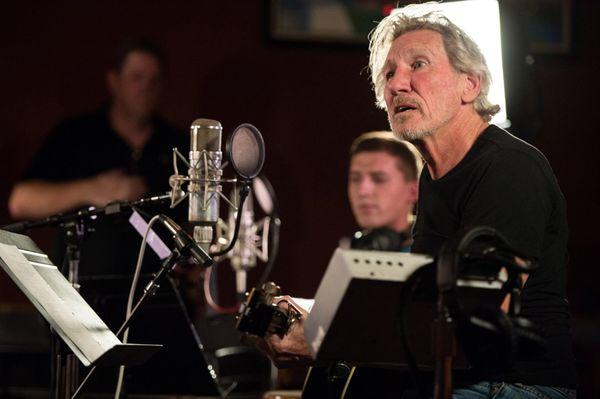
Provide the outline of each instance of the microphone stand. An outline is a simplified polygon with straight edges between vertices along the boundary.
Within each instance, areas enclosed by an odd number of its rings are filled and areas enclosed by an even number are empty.
[[[149,197],[134,201],[119,201],[110,203],[103,207],[97,208],[93,207],[89,208],[84,208],[73,213],[64,214],[62,213],[55,214],[38,220],[18,222],[2,226],[0,228],[7,231],[18,233],[22,233],[33,228],[44,227],[63,226],[68,223],[81,221],[87,218],[92,219],[97,216],[117,214],[128,210],[132,208],[149,205],[153,205],[170,202],[171,195],[169,191],[168,193],[157,196]]]
[[[452,396],[452,370],[453,358],[455,355],[456,347],[453,328],[454,326],[450,311],[448,307],[448,303],[453,301],[450,297],[454,292],[438,291],[437,310],[437,315],[434,321],[434,346],[435,350],[434,389],[434,399],[450,399]]]
[[[121,213],[135,207],[161,203],[170,201],[170,193],[160,195],[129,202],[114,202],[100,208],[85,208],[73,213],[64,214],[60,213],[41,219],[32,221],[24,221],[2,226],[1,229],[17,233],[21,233],[34,228],[42,227],[61,226],[64,230],[64,234],[67,247],[65,257],[61,271],[77,292],[80,288],[79,279],[79,267],[81,255],[81,245],[89,233],[94,229],[86,225],[86,221],[102,215],[109,215]],[[66,347],[52,330],[53,337],[52,350],[52,366],[51,391],[56,399],[69,399],[74,392],[79,380],[79,364],[77,359],[72,353],[68,353]]]
[[[213,264],[213,260],[199,248],[193,239],[183,232],[174,222],[162,214],[160,220],[164,223],[165,227],[171,231],[176,245],[173,249],[168,257],[163,261],[160,269],[152,275],[152,279],[145,287],[142,295],[131,311],[131,312],[115,334],[118,338],[128,328],[143,303],[150,297],[154,296],[160,286],[158,282],[170,273],[175,267],[179,258],[190,256],[197,260],[201,266],[207,267]],[[95,365],[88,373],[73,395],[73,399],[77,398],[85,384],[89,379],[97,367]]]
[[[130,326],[142,305],[147,299],[155,295],[156,292],[160,286],[159,282],[172,271],[177,264],[177,261],[180,257],[185,256],[189,249],[189,245],[181,250],[174,248],[171,253],[164,261],[163,260],[160,270],[152,275],[152,279],[145,287],[142,295],[132,309],[131,314],[126,319],[115,334],[118,337]],[[93,366],[77,388],[71,398],[72,399],[78,398],[84,386],[96,369],[97,366]]]
[[[69,398],[74,391],[79,382],[79,367],[78,360],[73,353],[70,353],[67,348],[53,331],[53,337],[52,349],[54,361],[52,369],[53,378],[51,392],[54,392],[54,398]],[[65,258],[61,271],[63,275],[67,275],[69,282],[77,292],[80,288],[78,273],[81,253],[81,245],[85,238],[87,233],[91,231],[85,224],[84,218],[66,222],[62,225],[67,246]]]

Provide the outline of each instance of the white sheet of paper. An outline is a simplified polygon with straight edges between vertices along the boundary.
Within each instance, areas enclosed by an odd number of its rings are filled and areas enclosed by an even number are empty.
[[[314,304],[314,299],[299,298],[295,297],[291,297],[293,301],[308,313],[310,313],[311,310]]]
[[[86,366],[93,362],[107,350],[120,342],[95,313],[88,308],[78,306],[77,302],[84,303],[77,292],[60,273],[55,266],[47,265],[40,265],[36,268],[25,257],[16,246],[0,243],[0,257],[8,267],[7,271],[14,276],[16,281],[39,311],[49,316],[55,323],[54,327],[61,335],[70,348]]]

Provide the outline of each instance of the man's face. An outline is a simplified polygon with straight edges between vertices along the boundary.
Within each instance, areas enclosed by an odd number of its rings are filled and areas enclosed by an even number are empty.
[[[399,170],[398,166],[399,158],[382,151],[374,152],[360,152],[351,157],[348,186],[348,194],[352,210],[357,223],[361,228],[370,229],[385,227],[398,231],[406,228],[408,219],[417,198],[417,181],[410,182],[405,179],[404,173]]]
[[[384,95],[391,128],[400,139],[417,140],[431,135],[451,122],[459,112],[462,100],[462,94],[465,75],[455,71],[451,65],[445,50],[442,37],[439,33],[429,30],[419,30],[406,33],[395,39],[389,51],[383,71],[386,80]]]
[[[147,119],[152,115],[156,108],[160,92],[161,74],[161,66],[156,57],[148,53],[140,51],[133,51],[127,55],[123,64],[119,71],[111,71],[108,78],[109,88],[112,94],[115,105],[119,107],[132,118],[143,120]]]

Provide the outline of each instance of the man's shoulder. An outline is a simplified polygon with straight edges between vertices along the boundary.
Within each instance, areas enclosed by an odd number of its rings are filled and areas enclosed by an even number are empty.
[[[489,141],[483,145],[488,147],[487,161],[485,171],[482,172],[486,180],[498,181],[507,186],[524,188],[554,193],[560,193],[558,182],[549,162],[542,152],[535,147],[500,128],[493,126],[482,139]]]
[[[108,130],[109,125],[105,108],[104,107],[92,111],[72,116],[66,117],[56,124],[51,134],[57,136],[79,136],[82,132],[99,131]]]
[[[187,147],[189,139],[182,129],[176,126],[160,115],[156,115],[153,119],[154,129],[154,140],[164,145],[166,144],[175,145],[179,147]]]
[[[153,117],[153,123],[156,129],[163,132],[170,133],[175,133],[180,134],[184,131],[182,129],[176,126],[160,114],[158,114]]]
[[[482,135],[483,145],[489,148],[490,157],[494,161],[503,165],[516,167],[531,163],[535,164],[543,169],[550,168],[548,160],[541,151],[534,146],[503,129],[494,125],[490,125]]]

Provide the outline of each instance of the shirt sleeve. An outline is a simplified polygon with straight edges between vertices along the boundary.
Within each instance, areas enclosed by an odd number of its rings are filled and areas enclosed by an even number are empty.
[[[493,228],[507,238],[510,244],[525,255],[537,258],[541,257],[546,226],[553,207],[548,179],[539,161],[529,154],[518,151],[501,151],[491,162],[489,166],[474,185],[466,201],[460,227],[488,226]]]
[[[73,147],[73,144],[68,136],[69,130],[62,124],[53,129],[46,138],[27,169],[26,170],[23,177],[24,180],[41,180],[56,181],[67,180],[73,177],[69,173],[71,168],[69,162],[73,160],[71,152]]]

